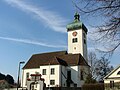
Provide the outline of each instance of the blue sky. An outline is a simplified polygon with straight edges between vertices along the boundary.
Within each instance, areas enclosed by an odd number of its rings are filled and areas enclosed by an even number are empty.
[[[34,54],[38,53],[51,52],[56,51],[67,50],[67,34],[66,25],[71,22],[74,18],[75,8],[73,4],[72,5],[72,0],[51,0],[53,1],[47,0],[0,0],[0,72],[6,74],[10,74],[16,79],[17,76],[18,64],[21,60],[27,62],[30,57]],[[93,28],[89,26],[93,24],[96,24],[97,19],[82,16],[81,14],[81,21],[85,24],[89,31]],[[118,58],[120,58],[119,51],[118,49],[116,52],[110,60],[111,64],[115,66],[119,64],[118,62]],[[92,49],[94,48],[89,38],[88,39],[88,50]],[[98,21],[101,21],[100,17]],[[89,33],[88,34],[89,37]]]

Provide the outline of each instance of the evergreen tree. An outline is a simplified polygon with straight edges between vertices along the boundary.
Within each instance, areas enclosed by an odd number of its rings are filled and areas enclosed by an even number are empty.
[[[8,74],[6,77],[6,80],[8,83],[13,85],[14,84],[14,80],[12,76]]]
[[[8,74],[6,75],[5,75],[1,73],[0,74],[0,80],[5,80],[9,83],[7,84],[11,84],[14,85],[14,80],[12,76]]]
[[[5,80],[5,75],[1,73],[0,74],[0,80]]]

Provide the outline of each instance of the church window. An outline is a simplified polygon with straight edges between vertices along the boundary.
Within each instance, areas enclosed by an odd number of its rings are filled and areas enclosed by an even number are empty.
[[[120,75],[120,71],[118,71],[117,75]]]
[[[86,40],[84,38],[84,44],[86,44]]]
[[[26,77],[28,80],[29,76],[29,73],[26,73]]]
[[[77,38],[73,38],[72,41],[74,43],[78,42],[77,41]]]
[[[55,80],[50,80],[50,85],[55,85]]]
[[[42,71],[42,75],[46,75],[46,69],[43,69]]]
[[[55,74],[55,69],[53,68],[51,68],[51,75]]]
[[[84,80],[83,75],[83,71],[81,71],[81,80]]]

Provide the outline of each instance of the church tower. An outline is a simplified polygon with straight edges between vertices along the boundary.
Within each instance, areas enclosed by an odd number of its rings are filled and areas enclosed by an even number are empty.
[[[67,25],[68,39],[68,54],[81,54],[84,58],[87,62],[87,31],[88,31],[84,24],[81,22],[79,18],[80,18],[80,15],[76,12],[74,16],[74,21],[71,23]]]

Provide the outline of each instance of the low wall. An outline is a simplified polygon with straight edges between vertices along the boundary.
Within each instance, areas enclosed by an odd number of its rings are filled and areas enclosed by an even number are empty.
[[[5,90],[17,90],[17,88],[9,88],[7,89],[2,89]],[[18,88],[18,90],[27,90],[25,88],[21,89],[23,88]],[[0,90],[1,90],[1,89],[0,88]]]
[[[50,88],[46,88],[43,90],[81,90],[81,88],[79,87],[54,87]]]
[[[5,90],[17,90],[17,88],[9,88],[7,89],[2,89]]]

